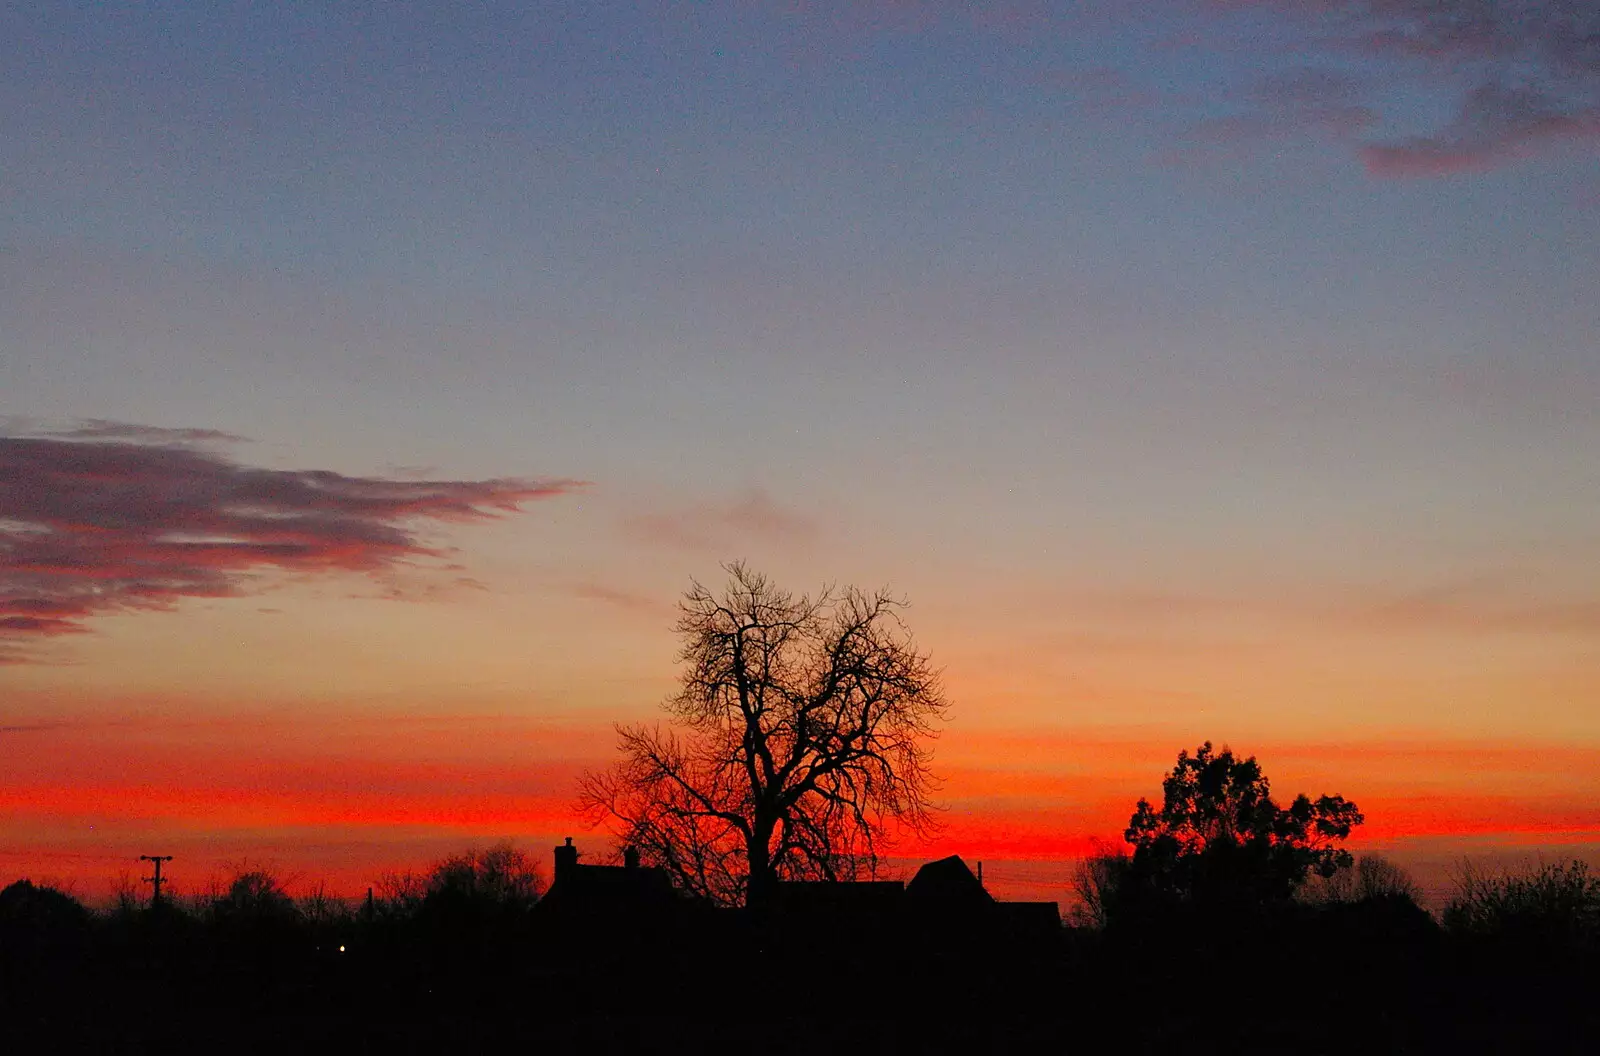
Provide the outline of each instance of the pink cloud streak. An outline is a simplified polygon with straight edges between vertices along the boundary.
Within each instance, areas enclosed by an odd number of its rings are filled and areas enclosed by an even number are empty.
[[[420,534],[420,522],[468,522],[508,515],[535,500],[565,495],[585,485],[570,479],[404,480],[349,476],[322,470],[274,470],[248,466],[181,442],[216,438],[220,434],[95,423],[93,430],[48,437],[0,436],[0,664],[27,658],[19,643],[83,631],[85,621],[99,614],[170,607],[182,598],[234,596],[245,592],[247,572],[265,569],[307,573],[384,571],[411,560],[439,556]]]

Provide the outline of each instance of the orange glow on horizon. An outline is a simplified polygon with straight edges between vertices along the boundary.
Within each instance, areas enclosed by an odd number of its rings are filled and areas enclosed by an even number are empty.
[[[0,814],[12,836],[0,864],[12,874],[74,877],[86,891],[98,890],[152,843],[189,848],[190,868],[213,874],[229,860],[258,856],[261,848],[344,894],[359,894],[384,869],[422,867],[440,854],[509,837],[541,855],[544,843],[570,833],[601,854],[607,842],[575,813],[575,780],[583,768],[607,763],[613,735],[603,724],[563,723],[494,716],[343,717],[69,723],[8,734],[7,783],[0,790]],[[1435,743],[1399,739],[1234,746],[1261,759],[1280,800],[1298,793],[1340,792],[1359,803],[1368,820],[1351,841],[1354,849],[1432,838],[1493,839],[1506,844],[1600,843],[1600,748],[1522,744]],[[1116,844],[1138,797],[1154,797],[1183,740],[1157,731],[1088,730],[953,732],[938,743],[942,829],[925,843],[900,842],[892,853],[913,860],[960,854],[970,860],[1062,863]]]

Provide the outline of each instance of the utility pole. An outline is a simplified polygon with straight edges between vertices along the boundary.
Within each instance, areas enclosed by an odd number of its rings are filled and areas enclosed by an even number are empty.
[[[172,861],[172,855],[162,856],[141,855],[139,860],[153,862],[153,876],[144,878],[144,882],[152,883],[153,889],[151,908],[155,910],[161,903],[161,887],[164,881],[161,872],[162,862]]]

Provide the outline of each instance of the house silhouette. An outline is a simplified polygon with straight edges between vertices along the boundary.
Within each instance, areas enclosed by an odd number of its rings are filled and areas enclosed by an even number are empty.
[[[641,866],[637,849],[625,847],[622,865],[582,864],[571,837],[567,837],[564,844],[555,848],[553,881],[537,908],[545,915],[633,915],[670,912],[678,908],[683,901],[673,888],[664,869]]]
[[[1057,902],[1002,902],[994,899],[961,857],[953,855],[922,865],[909,883],[896,880],[781,881],[774,886],[767,922],[795,931],[815,929],[861,933],[896,930],[1017,938],[1058,935],[1061,924]],[[536,912],[551,919],[583,919],[595,925],[682,920],[686,912],[706,909],[677,893],[663,869],[641,865],[637,849],[624,848],[622,865],[594,865],[579,863],[579,852],[569,836],[555,851],[555,876]]]
[[[908,897],[928,905],[951,907],[991,906],[997,903],[959,855],[951,856],[924,864],[906,887]]]

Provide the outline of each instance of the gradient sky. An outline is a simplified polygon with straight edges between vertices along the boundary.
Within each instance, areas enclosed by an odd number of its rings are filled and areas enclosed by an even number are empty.
[[[649,717],[674,680],[673,602],[693,577],[719,582],[718,562],[741,557],[796,590],[832,581],[897,589],[956,706],[938,752],[950,827],[936,851],[989,860],[996,890],[1064,898],[1065,859],[1117,833],[1181,748],[1209,738],[1258,755],[1280,793],[1339,791],[1367,810],[1363,843],[1434,865],[1464,853],[1581,853],[1600,850],[1600,13],[1586,0],[1185,0],[602,3],[340,4],[53,3],[0,10],[0,873],[58,877],[91,894],[144,853],[176,853],[172,873],[192,890],[243,860],[358,891],[380,871],[506,836],[541,850],[570,831],[574,774],[609,755],[609,723]]]

